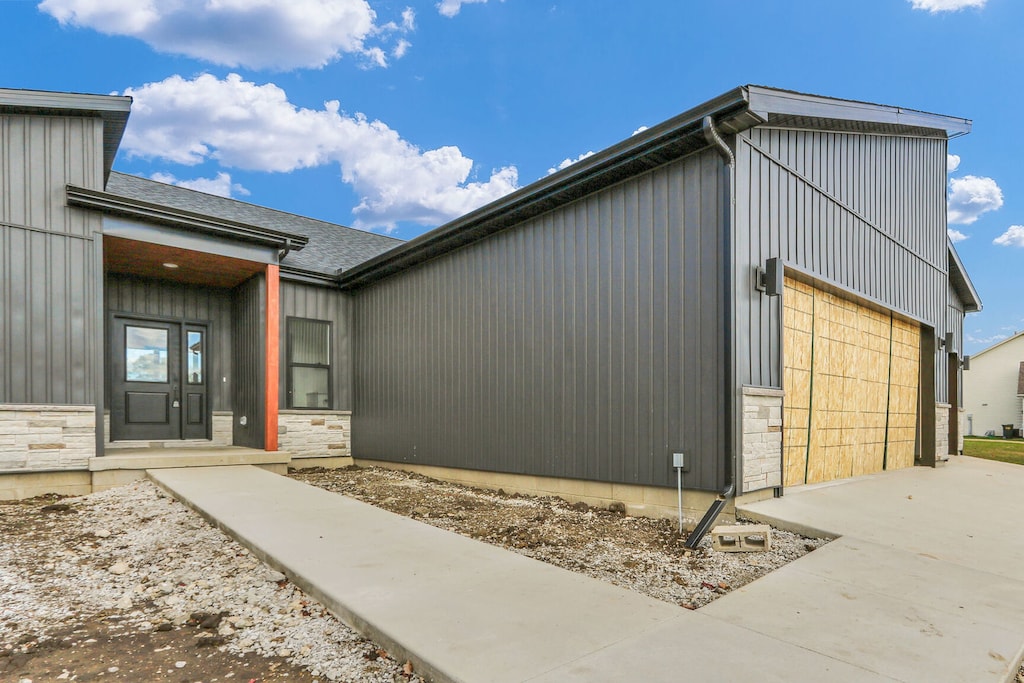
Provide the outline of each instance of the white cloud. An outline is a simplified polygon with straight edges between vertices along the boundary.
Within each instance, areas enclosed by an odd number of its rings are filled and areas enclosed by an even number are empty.
[[[631,137],[648,130],[648,126],[646,126],[642,125],[632,132]]]
[[[969,235],[955,229],[948,229],[947,232],[950,239],[953,243],[958,243],[963,241],[969,238]]]
[[[455,16],[460,12],[462,5],[482,3],[486,3],[488,0],[442,0],[436,5],[440,14],[450,18]]]
[[[976,336],[975,334],[965,333],[965,341],[971,343],[980,345],[986,347],[997,342],[1007,339],[1010,335],[1006,334],[997,334],[985,337]],[[977,333],[981,332],[979,329]]]
[[[395,59],[399,59],[405,56],[411,44],[410,42],[404,39],[400,39],[396,44],[392,51],[392,55]]]
[[[960,156],[951,154],[947,154],[947,173],[950,173],[956,171],[960,164],[961,160]]]
[[[321,67],[339,58],[342,53],[359,55],[373,65],[387,65],[382,47],[367,45],[369,40],[384,40],[412,30],[414,13],[406,9],[401,26],[392,22],[376,26],[377,15],[365,0],[43,0],[38,9],[53,16],[63,25],[91,28],[106,34],[128,36],[141,39],[158,51],[183,55],[231,67],[265,68],[283,70],[305,67]]]
[[[580,155],[575,159],[566,158],[555,167],[549,168],[548,171],[548,175],[564,169],[595,154],[595,151],[589,151]]]
[[[961,178],[954,178],[949,181],[950,191],[948,197],[948,223],[971,225],[984,213],[998,209],[1003,205],[1002,191],[993,179],[986,177],[979,177],[968,175]]]
[[[156,181],[202,192],[213,195],[230,198],[234,196],[246,196],[250,194],[248,190],[240,184],[232,182],[230,174],[221,171],[213,178],[198,178],[182,180],[178,179],[172,174],[161,172],[151,174],[151,179]]]
[[[323,109],[299,108],[289,102],[286,93],[275,84],[257,85],[231,73],[224,80],[205,74],[189,81],[177,76],[124,91],[134,98],[133,111],[121,146],[128,155],[162,159],[189,166],[213,159],[224,166],[275,173],[338,163],[343,181],[351,185],[361,200],[354,210],[356,227],[383,227],[391,230],[400,220],[431,226],[458,217],[518,188],[518,171],[513,165],[493,171],[485,180],[470,179],[474,162],[453,145],[424,151],[404,139],[383,122],[341,112],[338,101],[326,102]]]
[[[988,0],[910,0],[913,8],[928,11],[932,13],[951,11],[957,11],[968,8],[983,8]]]
[[[1011,246],[1024,248],[1024,226],[1018,225],[1012,225],[1003,234],[993,240],[994,244],[1002,246]]]

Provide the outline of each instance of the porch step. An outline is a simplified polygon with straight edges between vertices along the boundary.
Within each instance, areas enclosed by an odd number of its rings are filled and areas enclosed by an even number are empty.
[[[207,449],[223,447],[213,445],[209,439],[193,439],[187,440],[152,441],[146,440],[129,440],[106,442],[103,447],[108,452],[136,451],[142,449],[167,449],[171,450],[192,449]]]
[[[271,452],[241,447],[207,447],[203,448],[197,447],[175,448],[122,448],[103,456],[94,457],[89,460],[89,470],[94,472],[112,470],[137,470],[190,467],[237,465],[288,465],[291,461],[290,453],[282,451]]]

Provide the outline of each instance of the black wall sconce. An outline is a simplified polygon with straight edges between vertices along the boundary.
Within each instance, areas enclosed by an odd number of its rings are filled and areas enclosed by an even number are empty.
[[[755,270],[755,285],[757,290],[762,292],[768,296],[780,296],[783,290],[783,284],[784,268],[780,258],[774,257],[766,260],[765,267],[762,269],[759,265]]]

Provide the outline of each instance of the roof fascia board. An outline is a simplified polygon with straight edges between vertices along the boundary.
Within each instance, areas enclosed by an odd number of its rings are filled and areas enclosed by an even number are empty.
[[[972,123],[969,119],[929,113],[905,108],[830,98],[786,91],[751,85],[747,86],[751,110],[767,115],[770,124],[772,114],[784,114],[817,118],[849,120],[943,130],[949,138],[970,133]]]
[[[964,300],[965,311],[970,312],[977,312],[982,310],[983,304],[977,291],[964,266],[951,240],[947,238],[947,242],[950,262],[953,267],[950,272],[950,279],[957,279],[962,282],[963,287],[967,290],[970,300]]]
[[[179,229],[178,227],[117,215],[104,214],[102,219],[104,236],[114,237],[242,260],[267,264],[278,264],[280,251],[277,245],[257,244],[205,233]]]
[[[70,185],[66,187],[67,199],[69,205],[137,219],[150,221],[224,238],[271,246],[279,249],[300,250],[309,242],[308,236],[282,232],[229,220],[216,218],[98,191]]]
[[[734,133],[762,122],[756,117],[747,116],[747,93],[744,87],[734,89],[583,160],[390,250],[338,275],[343,289],[354,289],[431,258],[451,249],[471,243],[550,209],[543,203],[556,195],[572,194],[575,189],[582,197],[618,180],[615,171],[693,135],[702,137],[701,123],[705,115],[731,117],[728,131]]]
[[[1024,331],[1015,333],[1011,336],[999,341],[984,349],[974,354],[970,354],[973,363],[978,357],[988,353],[1000,347],[1008,344],[1024,336]]]
[[[27,90],[19,90],[0,88],[0,108],[59,110],[64,110],[74,113],[88,113],[119,112],[127,114],[130,110],[132,98],[128,96],[100,95]]]

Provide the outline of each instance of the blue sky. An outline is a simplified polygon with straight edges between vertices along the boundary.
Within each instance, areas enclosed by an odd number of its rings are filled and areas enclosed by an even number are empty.
[[[986,308],[966,321],[965,353],[973,353],[1024,327],[1024,168],[1016,127],[1024,60],[1024,2],[1017,0],[773,0],[704,3],[676,0],[577,0],[566,2],[520,0],[0,0],[0,87],[131,94],[136,102],[115,168],[317,218],[409,238],[546,175],[549,170],[606,147],[740,84],[753,83],[971,118],[974,132],[951,142],[950,228]]]

